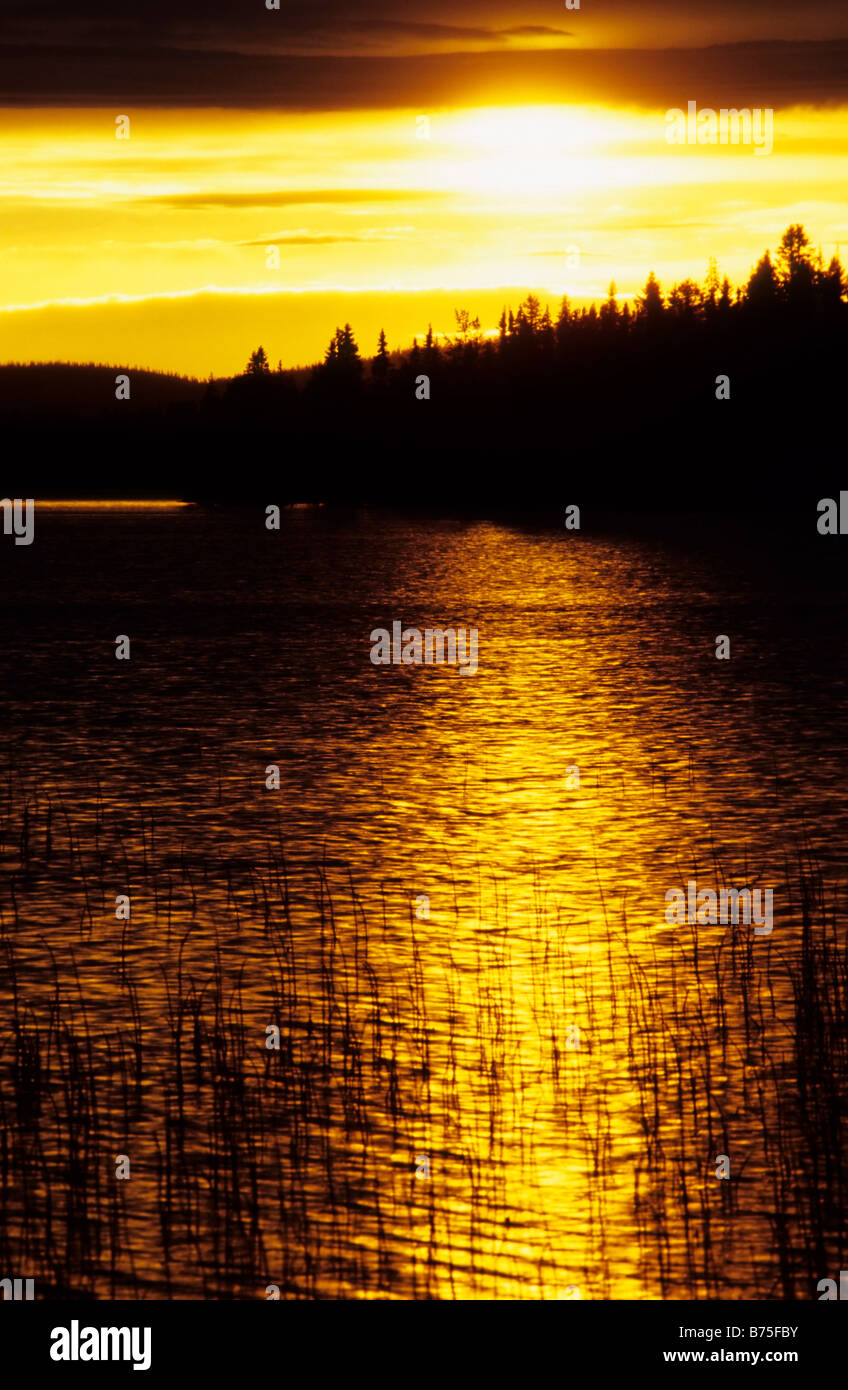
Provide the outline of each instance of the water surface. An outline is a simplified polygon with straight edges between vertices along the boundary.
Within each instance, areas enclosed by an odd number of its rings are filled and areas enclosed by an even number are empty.
[[[840,900],[846,870],[844,585],[831,537],[809,545],[801,524],[782,541],[740,520],[680,518],[652,531],[585,521],[582,532],[371,511],[289,510],[270,533],[261,512],[38,510],[35,544],[0,549],[4,597],[0,662],[8,757],[2,787],[2,1176],[4,1263],[46,1292],[143,1297],[304,1297],[805,1298],[840,1265],[845,1187],[846,971]],[[759,938],[748,925],[667,927],[664,894],[693,877],[701,887],[773,886],[774,932]],[[410,627],[477,627],[480,670],[371,664],[369,633],[398,619]],[[731,660],[715,659],[716,635],[730,635]],[[130,896],[130,922],[115,920],[117,894]],[[131,660],[115,660],[117,635],[130,636]],[[130,1158],[130,1180],[115,1180],[117,1154]],[[730,1157],[730,1180],[715,1178],[718,1154]]]

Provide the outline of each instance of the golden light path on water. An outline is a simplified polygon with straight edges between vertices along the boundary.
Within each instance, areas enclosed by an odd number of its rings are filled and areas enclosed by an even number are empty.
[[[398,856],[416,864],[416,885],[428,885],[430,919],[414,924],[426,1000],[435,1014],[432,1073],[444,1079],[459,1063],[452,1107],[462,1118],[462,1144],[448,1116],[416,1134],[415,1145],[450,1172],[463,1150],[482,1199],[476,1215],[466,1176],[450,1191],[438,1255],[445,1270],[443,1294],[470,1296],[483,1266],[499,1296],[588,1297],[661,1297],[661,1282],[647,1269],[634,1224],[634,1180],[662,1181],[658,1158],[647,1153],[641,1112],[650,1078],[634,1064],[634,1026],[653,1034],[652,1046],[672,1052],[666,1029],[682,1022],[675,993],[675,963],[681,940],[668,941],[661,884],[677,882],[673,865],[661,872],[663,832],[672,834],[680,812],[665,805],[650,770],[660,729],[643,723],[621,682],[614,616],[632,607],[635,594],[613,571],[614,556],[579,551],[580,565],[549,566],[560,544],[529,546],[495,528],[481,528],[464,547],[463,562],[456,570],[445,559],[443,597],[452,613],[475,614],[486,637],[482,673],[471,682],[430,677],[412,720],[339,774],[339,798],[345,805],[366,798],[361,817],[386,822],[385,844],[395,844],[407,818],[426,805],[430,812]],[[709,1152],[691,1132],[681,1134],[692,1189],[708,1201],[717,1190]],[[372,789],[382,761],[403,769],[400,787]],[[411,627],[419,600],[412,575],[398,605]],[[639,999],[640,978],[654,966],[656,978],[651,1008]],[[688,784],[687,762],[678,746],[671,759],[672,773]],[[485,613],[498,610],[501,595],[511,616],[493,628]],[[601,772],[609,762],[625,770],[620,787]],[[462,767],[462,797],[457,805],[458,770],[443,783],[438,770]],[[424,1208],[416,1232],[425,1249],[430,1231]],[[453,1222],[470,1231],[465,1249],[458,1248]],[[586,780],[575,790],[571,768],[579,764]],[[520,602],[510,586],[521,569]],[[392,949],[403,959],[404,943],[393,936]]]
[[[9,725],[20,732],[7,778],[2,921],[9,948],[0,978],[4,1007],[17,980],[18,1057],[52,1029],[51,1105],[23,1109],[9,1164],[28,1178],[6,1198],[14,1249],[41,1280],[57,1280],[56,1236],[71,1168],[77,1173],[64,1253],[68,1286],[97,1293],[144,1289],[148,1296],[260,1297],[274,1284],[286,1297],[808,1297],[810,1250],[837,1251],[839,1223],[809,1172],[830,1150],[825,1119],[800,1123],[796,1070],[803,1056],[808,1097],[839,1075],[839,1054],[803,1053],[806,978],[824,1018],[840,1016],[830,976],[799,960],[798,844],[811,824],[824,845],[842,843],[840,751],[821,732],[832,727],[827,671],[811,686],[786,677],[803,646],[772,652],[768,598],[681,536],[659,543],[370,513],[293,510],[271,534],[259,515],[184,509],[109,517],[49,515],[39,536],[39,567],[6,569],[10,611],[25,615],[0,652]],[[667,927],[664,894],[694,878],[703,886],[773,884],[779,917],[772,936],[756,939],[749,925]],[[477,627],[480,670],[372,665],[368,634],[396,618],[409,627]],[[734,671],[715,661],[713,638],[733,605],[753,618]],[[104,656],[103,630],[133,633],[132,661]],[[41,614],[60,573],[72,598],[52,625]],[[118,1153],[132,1154],[132,1183],[104,1184]],[[715,1177],[721,1153],[745,1179],[734,1186]],[[8,1076],[9,1117],[16,1115],[20,1069]],[[131,896],[131,920],[116,920],[116,894]],[[797,746],[806,748],[805,777],[792,773]],[[14,1216],[24,1191],[31,1207],[26,1225]]]

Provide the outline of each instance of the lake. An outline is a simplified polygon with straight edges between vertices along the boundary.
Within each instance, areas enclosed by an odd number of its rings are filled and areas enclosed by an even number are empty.
[[[649,522],[583,513],[580,531],[565,530],[561,517],[476,519],[372,509],[288,508],[271,532],[261,509],[38,507],[32,546],[0,536],[3,599],[0,660],[6,751],[0,782],[0,1098],[3,1273],[35,1278],[37,1296],[154,1298],[816,1298],[816,1282],[839,1271],[848,1173],[848,963],[845,928],[846,582],[841,538],[816,535],[816,516],[669,516]],[[373,664],[371,633],[403,627],[478,630],[478,666]],[[668,893],[696,889],[773,889],[773,930],[760,935],[751,922],[667,921]]]

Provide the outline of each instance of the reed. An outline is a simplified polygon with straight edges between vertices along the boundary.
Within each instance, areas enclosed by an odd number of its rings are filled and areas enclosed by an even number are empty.
[[[473,926],[466,925],[459,890],[444,921],[417,921],[408,885],[358,883],[345,865],[288,862],[279,826],[250,859],[209,861],[183,846],[174,854],[150,810],[119,825],[97,789],[95,835],[85,809],[27,792],[10,761],[0,824],[0,845],[15,852],[0,889],[0,1260],[7,1272],[36,1279],[38,1296],[98,1298],[262,1298],[271,1284],[285,1297],[568,1297],[575,1286],[583,1297],[809,1298],[818,1279],[845,1264],[843,1219],[848,1191],[844,1132],[848,1086],[848,954],[839,901],[807,844],[786,867],[785,894],[793,912],[775,937],[755,942],[748,927],[641,934],[598,877],[592,921],[549,897],[537,872],[531,918],[517,921],[501,884],[481,877]],[[131,922],[109,916],[111,884],[132,895]],[[714,1177],[718,1154],[731,1156],[731,1180]],[[116,1179],[116,1156],[130,1158],[130,1180]],[[271,1024],[280,1028],[279,1049],[265,1046]],[[726,868],[712,846],[716,881]]]

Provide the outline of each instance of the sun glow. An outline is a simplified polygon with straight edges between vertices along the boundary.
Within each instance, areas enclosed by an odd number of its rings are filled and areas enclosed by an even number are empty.
[[[337,322],[351,319],[369,353],[382,326],[394,347],[406,344],[432,320],[435,332],[452,332],[454,304],[468,305],[491,330],[502,308],[501,286],[582,300],[604,297],[613,278],[623,296],[637,292],[652,268],[664,284],[691,276],[702,279],[711,255],[734,282],[745,278],[760,255],[799,215],[826,257],[844,240],[848,157],[844,111],[800,109],[776,112],[774,154],[756,160],[749,148],[669,147],[663,112],[616,107],[525,103],[447,110],[292,114],[187,110],[137,112],[129,141],[116,140],[112,110],[5,112],[0,143],[0,193],[4,199],[0,293],[0,360],[121,360],[193,374],[238,371],[257,341],[265,342],[272,360],[294,366],[320,357]]]

